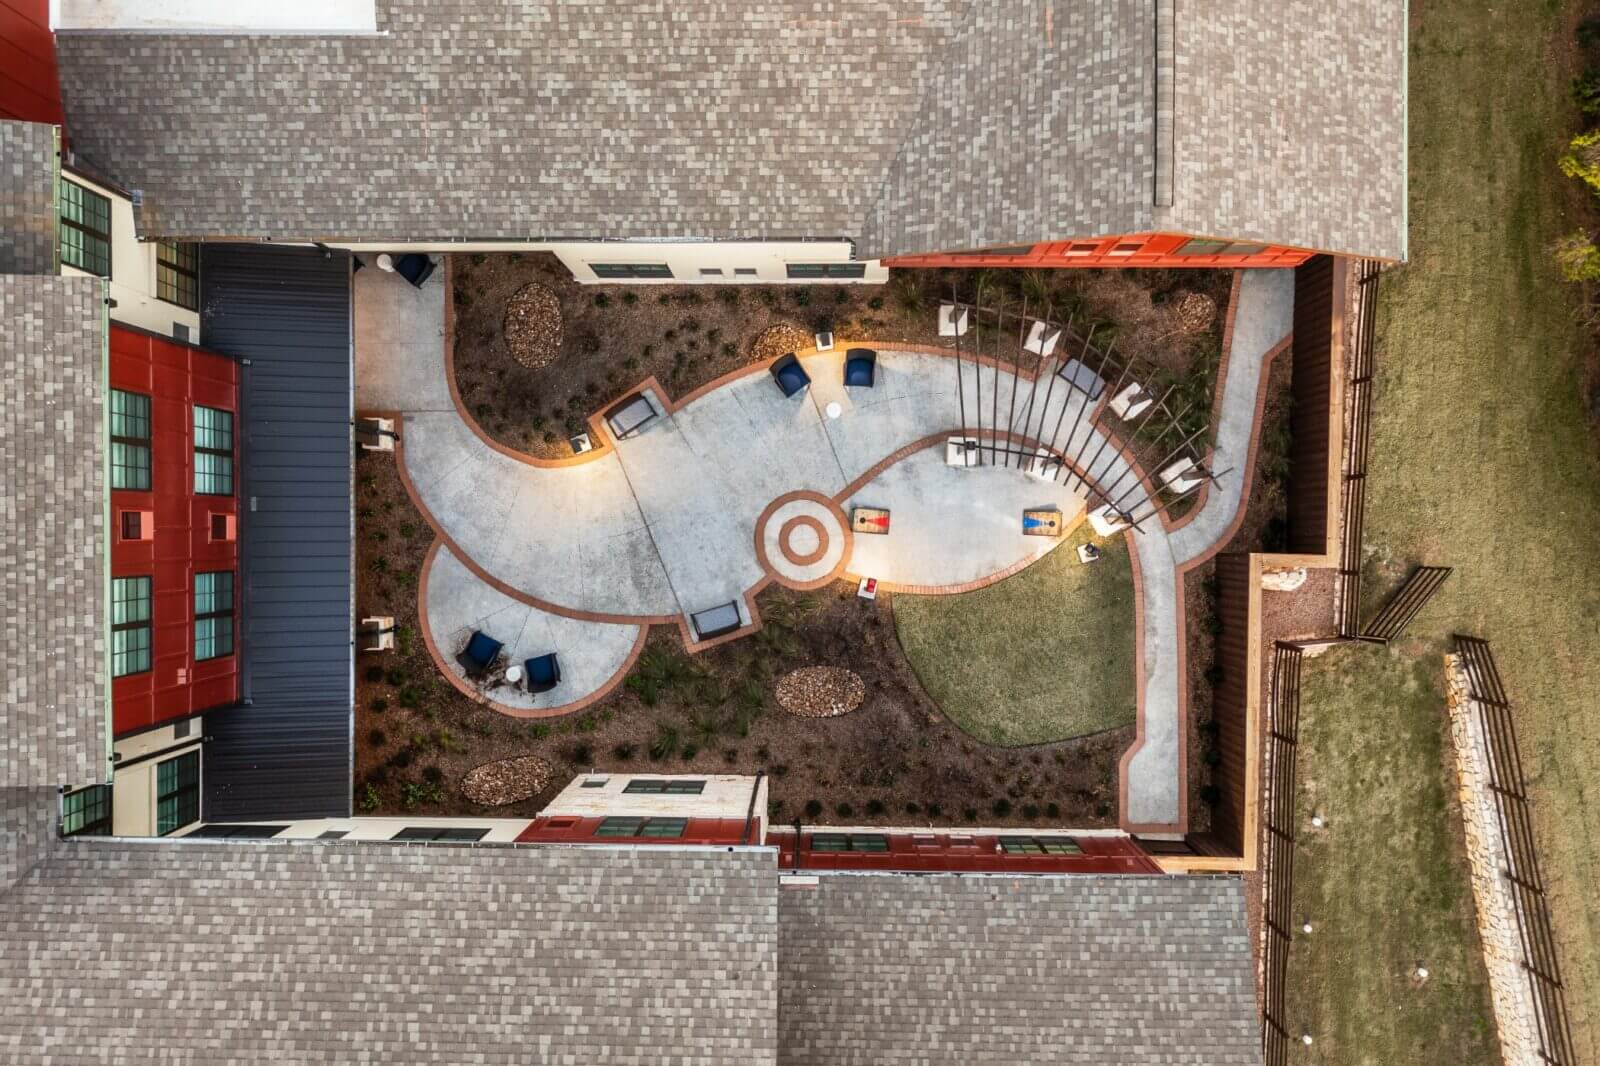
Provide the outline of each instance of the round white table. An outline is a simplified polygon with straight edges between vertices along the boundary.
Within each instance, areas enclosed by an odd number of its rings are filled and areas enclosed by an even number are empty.
[[[523,668],[519,665],[511,665],[506,668],[505,675],[505,680],[509,683],[515,685],[521,683],[523,676]]]
[[[835,400],[826,404],[825,411],[829,419],[837,419],[841,417],[842,413],[842,405]]]

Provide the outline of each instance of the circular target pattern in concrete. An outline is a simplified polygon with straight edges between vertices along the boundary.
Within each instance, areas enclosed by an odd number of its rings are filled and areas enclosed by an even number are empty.
[[[831,500],[819,493],[804,491],[782,495],[765,509],[756,524],[755,547],[762,565],[780,584],[797,589],[815,589],[835,580],[848,564],[852,537],[842,510]]]

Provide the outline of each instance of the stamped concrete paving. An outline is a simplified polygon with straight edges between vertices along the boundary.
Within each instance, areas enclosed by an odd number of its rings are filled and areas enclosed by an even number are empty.
[[[440,547],[433,559],[426,580],[427,612],[425,621],[443,659],[458,679],[465,680],[465,673],[453,660],[476,628],[502,641],[507,664],[522,664],[527,658],[557,652],[562,681],[552,691],[535,695],[502,680],[480,689],[485,696],[514,710],[551,709],[574,703],[600,691],[628,665],[643,627],[585,621],[545,612],[496,590],[470,571],[445,545]]]

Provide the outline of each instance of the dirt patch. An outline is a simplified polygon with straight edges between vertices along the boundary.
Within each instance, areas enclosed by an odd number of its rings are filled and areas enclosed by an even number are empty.
[[[993,748],[974,741],[950,722],[924,694],[895,638],[890,594],[868,603],[844,583],[806,594],[773,587],[758,599],[765,629],[751,637],[687,657],[674,627],[656,627],[626,685],[587,710],[555,720],[527,721],[503,716],[448,685],[427,653],[418,627],[416,582],[432,536],[401,487],[392,455],[365,453],[357,459],[358,610],[396,618],[398,647],[392,652],[361,654],[357,662],[356,807],[367,814],[534,816],[573,776],[584,771],[770,774],[772,818],[823,823],[1114,826],[1117,759],[1132,740],[1132,728],[1065,743],[1023,748]],[[864,695],[859,709],[839,718],[803,718],[780,711],[774,697],[778,678],[808,665],[841,668],[860,676]],[[533,795],[493,808],[461,794],[453,784],[486,762],[536,756],[551,768],[550,784]]]
[[[534,796],[546,790],[552,784],[553,774],[551,767],[542,759],[536,756],[526,756],[518,758],[499,760],[481,765],[468,772],[460,781],[460,792],[475,804],[492,807],[501,806]]]
[[[545,459],[572,455],[568,438],[585,430],[585,418],[648,377],[654,377],[674,400],[735,369],[812,345],[814,332],[832,330],[840,341],[897,342],[935,348],[954,348],[955,340],[937,335],[937,305],[946,298],[976,299],[1072,323],[1075,334],[1093,333],[1100,347],[1115,341],[1119,352],[1143,355],[1167,371],[1183,373],[1199,351],[1216,350],[1232,275],[1227,271],[975,270],[895,270],[889,285],[581,285],[547,252],[451,255],[448,272],[454,311],[454,365],[461,400],[486,433],[503,445]],[[508,303],[531,283],[549,291],[558,303],[562,325],[558,355],[546,366],[526,367],[513,358],[506,333]],[[1021,356],[1019,331],[978,324],[963,340],[964,348],[1032,367],[1034,356]],[[1203,293],[1219,310],[1209,327],[1197,333],[1184,325],[1179,309],[1187,293]]]

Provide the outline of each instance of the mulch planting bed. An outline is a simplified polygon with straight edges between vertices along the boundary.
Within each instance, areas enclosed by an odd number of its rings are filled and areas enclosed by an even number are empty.
[[[954,291],[970,301],[981,287],[986,306],[1001,302],[1064,322],[1071,316],[1076,333],[1094,328],[1097,344],[1144,357],[1171,373],[1184,372],[1197,351],[1218,347],[1231,279],[1229,272],[1146,270],[896,270],[888,285],[582,285],[549,253],[475,253],[450,256],[456,378],[462,401],[483,429],[497,442],[543,459],[571,456],[568,437],[585,430],[585,418],[647,377],[654,376],[675,400],[726,373],[810,344],[814,331],[831,328],[839,340],[869,340],[951,348],[955,341],[937,336],[937,305]],[[548,365],[525,365],[512,355],[506,329],[528,319],[507,312],[529,285],[538,285],[558,301],[560,324],[556,353]],[[964,348],[1015,360],[1020,339],[1009,331],[975,330],[962,339]],[[1202,304],[1215,309],[1203,326]]]
[[[481,765],[468,772],[461,781],[461,793],[471,801],[482,806],[501,806],[537,795],[545,791],[553,782],[553,770],[547,762],[537,756],[524,756],[517,758],[499,760]]]
[[[895,638],[889,594],[869,604],[844,583],[806,594],[773,587],[759,599],[766,627],[756,635],[687,657],[674,627],[656,627],[627,683],[599,704],[561,719],[528,721],[503,716],[449,686],[427,653],[418,628],[416,582],[432,535],[402,490],[391,454],[363,453],[358,460],[358,609],[363,616],[393,615],[398,626],[396,651],[358,656],[355,803],[360,813],[531,817],[577,774],[591,769],[646,773],[753,773],[764,768],[771,777],[772,818],[820,823],[1102,826],[1116,821],[1116,761],[1132,739],[1132,728],[1064,743],[1017,749],[987,748],[959,730],[926,698]],[[854,712],[834,718],[803,717],[780,710],[774,693],[779,680],[796,669],[821,666],[841,668],[860,676],[864,699]],[[485,763],[532,756],[550,766],[549,784],[528,797],[493,807],[462,794],[462,778]]]

